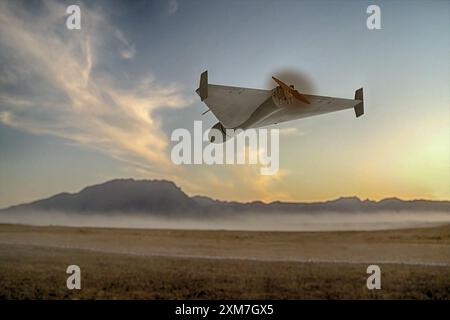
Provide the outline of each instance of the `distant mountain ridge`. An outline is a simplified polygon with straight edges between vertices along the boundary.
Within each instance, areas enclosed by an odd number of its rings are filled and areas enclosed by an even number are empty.
[[[450,201],[414,200],[407,201],[396,198],[389,198],[378,201],[362,200],[356,197],[342,197],[335,200],[309,203],[276,201],[269,203],[257,201],[247,203],[232,201],[222,201],[203,196],[196,196],[190,197],[181,190],[175,183],[165,180],[150,180],[116,179],[100,184],[86,187],[77,193],[60,193],[48,198],[14,206],[1,210],[0,212],[51,211],[61,211],[71,213],[132,213],[171,215],[177,216],[182,215],[197,215],[205,214],[212,215],[224,213],[237,214],[248,212],[269,213],[303,213],[326,212],[355,212],[406,211],[427,211],[450,212]]]

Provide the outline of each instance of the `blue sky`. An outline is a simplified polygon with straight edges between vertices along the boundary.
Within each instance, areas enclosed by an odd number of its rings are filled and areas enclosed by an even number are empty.
[[[270,201],[276,199],[305,201],[322,200],[348,195],[377,199],[385,197],[450,199],[450,138],[449,91],[450,13],[448,1],[175,1],[156,1],[101,1],[89,4],[81,2],[82,29],[70,31],[65,28],[65,8],[74,2],[43,1],[6,1],[1,3],[0,24],[0,83],[0,207],[65,191],[76,191],[84,186],[119,177],[172,179],[190,194],[203,194],[223,199]],[[364,87],[367,114],[357,120],[351,111],[320,116],[281,125],[290,134],[282,135],[280,143],[280,174],[272,177],[258,177],[258,169],[251,166],[195,166],[175,167],[169,162],[171,130],[181,127],[191,129],[193,120],[203,120],[206,128],[217,121],[212,114],[200,115],[206,108],[194,94],[200,73],[207,69],[212,83],[259,88],[271,88],[270,76],[288,68],[305,74],[313,82],[309,88],[296,87],[300,92],[351,98],[356,88]],[[382,30],[366,29],[367,6],[375,3],[381,7]]]

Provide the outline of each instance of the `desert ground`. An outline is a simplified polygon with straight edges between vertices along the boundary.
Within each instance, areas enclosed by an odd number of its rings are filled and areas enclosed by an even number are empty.
[[[302,232],[214,231],[196,230],[159,230],[40,226],[1,224],[0,229],[0,299],[446,299],[450,299],[450,225],[426,228],[378,231]],[[68,290],[66,286],[66,267],[74,264],[81,267],[81,290]],[[381,290],[368,290],[366,286],[367,275],[366,270],[371,263],[381,267]]]

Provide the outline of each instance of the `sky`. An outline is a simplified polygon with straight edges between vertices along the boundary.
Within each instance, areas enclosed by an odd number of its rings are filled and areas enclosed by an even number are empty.
[[[86,186],[116,178],[161,179],[172,180],[190,195],[206,195],[217,199],[247,201],[321,201],[350,195],[377,200],[386,198],[450,200],[450,3],[446,1],[278,1],[272,0],[190,1],[172,0],[150,1],[0,1],[0,208],[64,192],[76,192]],[[175,165],[170,161],[171,133],[176,128],[193,129],[193,120],[202,120],[205,129],[218,122],[211,113],[200,115],[206,108],[195,93],[200,74],[208,69],[210,83],[256,88],[272,89],[271,76],[284,70],[304,75],[310,81],[307,87],[295,87],[302,93],[351,98],[357,88],[364,87],[365,115],[356,119],[352,110],[338,112],[280,124],[280,170],[273,176],[260,176],[259,165]],[[77,3],[81,9],[81,30],[67,30],[66,7]],[[367,7],[376,3],[381,9],[381,30],[370,30],[366,27]]]

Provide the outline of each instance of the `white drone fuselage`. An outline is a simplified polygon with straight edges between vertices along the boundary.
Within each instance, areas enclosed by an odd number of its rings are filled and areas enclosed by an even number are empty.
[[[226,129],[245,129],[263,127],[280,123],[332,112],[353,108],[357,117],[361,116],[364,112],[363,93],[362,87],[355,92],[355,99],[350,99],[313,95],[301,94],[291,86],[291,88],[278,79],[274,78],[280,85],[271,90],[256,89],[208,84],[207,70],[201,75],[200,86],[196,91],[212,113],[216,116],[219,121],[213,128],[218,129],[224,133]]]

